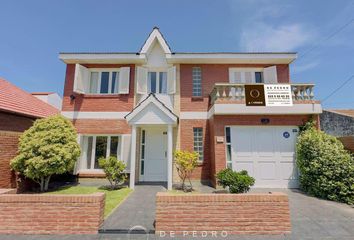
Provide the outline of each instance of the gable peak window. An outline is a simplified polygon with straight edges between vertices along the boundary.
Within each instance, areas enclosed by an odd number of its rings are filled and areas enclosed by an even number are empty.
[[[148,89],[148,93],[167,94],[167,72],[160,71],[162,72],[149,71],[148,74]]]

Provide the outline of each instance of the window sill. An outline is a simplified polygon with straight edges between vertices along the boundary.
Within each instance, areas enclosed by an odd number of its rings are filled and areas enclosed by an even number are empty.
[[[204,97],[200,96],[192,96],[191,100],[194,101],[204,101]]]
[[[203,161],[198,161],[197,166],[199,167],[200,166],[204,166],[205,164],[205,162]]]
[[[86,98],[117,98],[122,96],[129,95],[127,94],[84,94],[82,95]]]

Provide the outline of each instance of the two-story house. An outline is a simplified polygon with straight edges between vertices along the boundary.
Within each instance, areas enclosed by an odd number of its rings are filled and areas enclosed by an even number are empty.
[[[195,151],[199,152],[199,164],[193,175],[194,180],[209,181],[216,185],[215,174],[222,169],[229,167],[236,170],[246,169],[256,180],[255,187],[298,187],[295,159],[295,142],[299,127],[312,116],[317,119],[322,110],[319,102],[313,99],[313,84],[290,84],[289,66],[296,58],[296,53],[235,53],[231,52],[209,53],[200,53],[172,52],[158,28],[154,28],[141,48],[139,52],[79,53],[60,53],[60,58],[67,66],[62,110],[62,114],[72,120],[78,132],[82,153],[75,170],[79,176],[102,176],[103,172],[98,165],[98,158],[113,155],[126,162],[130,178],[130,187],[139,182],[166,182],[169,189],[179,180],[173,165],[173,152],[177,149]],[[291,89],[292,106],[246,106],[245,97],[245,86],[251,84],[258,85],[277,84],[288,85]]]

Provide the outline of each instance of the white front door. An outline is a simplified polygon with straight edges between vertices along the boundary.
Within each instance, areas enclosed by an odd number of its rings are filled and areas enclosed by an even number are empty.
[[[231,130],[232,161],[233,169],[237,171],[243,170],[247,170],[249,174],[255,178],[255,187],[288,188],[294,188],[298,187],[298,175],[295,163],[295,145],[298,128],[295,126],[233,126]]]
[[[141,135],[145,134],[145,138],[142,142],[142,146],[141,151],[145,152],[140,154],[143,156],[140,163],[140,181],[167,181],[167,135],[167,131],[160,128],[146,128],[148,129],[143,129]]]

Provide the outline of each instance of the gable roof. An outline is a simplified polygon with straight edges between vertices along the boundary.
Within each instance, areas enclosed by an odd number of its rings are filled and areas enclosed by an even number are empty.
[[[160,31],[158,27],[154,27],[152,31],[144,43],[139,52],[141,54],[146,54],[151,48],[156,40],[158,42],[165,53],[166,54],[171,54],[171,49],[167,42]]]
[[[144,109],[150,104],[153,104],[159,109],[170,119],[174,122],[177,123],[178,119],[178,116],[162,102],[156,97],[154,93],[150,93],[147,97],[138,104],[131,112],[127,114],[124,118],[129,122],[140,112]]]
[[[64,62],[68,64],[73,63],[133,63],[144,64],[147,60],[146,55],[156,42],[159,43],[166,56],[166,61],[171,64],[176,63],[232,63],[269,64],[289,64],[297,58],[297,52],[173,52],[158,27],[154,27],[148,37],[145,41],[139,52],[70,52],[63,52],[59,53],[59,58]]]
[[[336,113],[342,115],[348,116],[354,118],[354,109],[326,109],[325,111]]]
[[[29,93],[21,89],[4,79],[0,78],[0,111],[4,111],[27,116],[32,117],[40,118],[58,114],[59,112],[57,109],[48,104],[47,104],[33,96]]]

